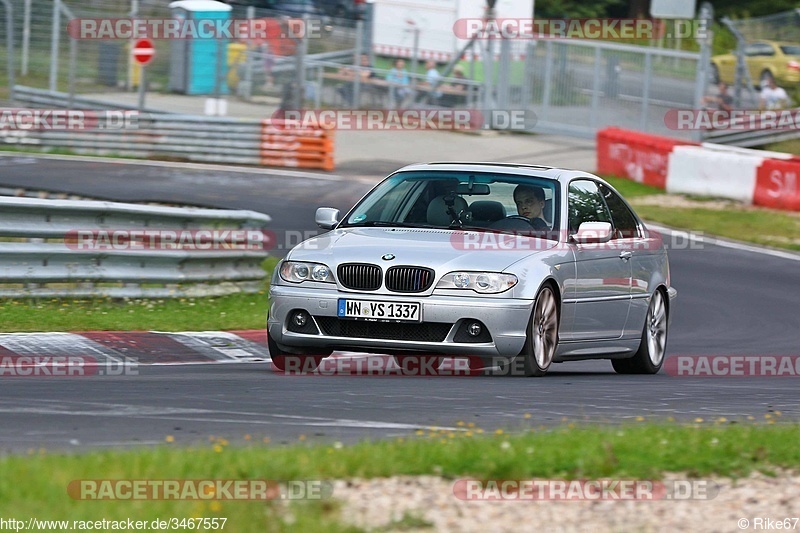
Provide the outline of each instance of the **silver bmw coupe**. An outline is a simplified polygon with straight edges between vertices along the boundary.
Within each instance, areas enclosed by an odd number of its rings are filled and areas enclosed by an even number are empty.
[[[375,187],[341,219],[338,209],[320,208],[316,215],[317,226],[329,231],[295,246],[275,270],[269,294],[268,343],[274,368],[283,371],[292,360],[314,369],[336,349],[393,355],[398,363],[414,360],[439,363],[443,357],[467,357],[470,367],[513,366],[526,376],[543,376],[554,363],[590,359],[610,359],[615,371],[626,374],[655,374],[664,363],[671,304],[677,293],[671,286],[667,254],[660,235],[647,229],[629,205],[607,182],[589,173],[527,164],[438,162],[408,166],[395,172]]]

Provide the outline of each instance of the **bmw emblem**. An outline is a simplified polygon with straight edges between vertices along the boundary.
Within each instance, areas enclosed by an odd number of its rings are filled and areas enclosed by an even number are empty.
[[[396,256],[393,254],[386,254],[382,256],[382,258],[383,260],[388,261],[394,260]]]

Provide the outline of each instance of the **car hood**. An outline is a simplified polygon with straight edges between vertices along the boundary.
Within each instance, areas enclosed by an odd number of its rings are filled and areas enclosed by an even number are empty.
[[[558,243],[543,239],[500,234],[496,233],[439,229],[393,228],[346,228],[335,230],[304,242],[288,253],[287,259],[293,260],[325,263],[334,270],[339,264],[351,262],[381,264],[387,267],[397,265],[412,265],[432,268],[440,275],[457,270],[482,271],[503,271],[513,264],[530,255],[553,248]],[[394,255],[393,259],[382,259],[388,254]]]

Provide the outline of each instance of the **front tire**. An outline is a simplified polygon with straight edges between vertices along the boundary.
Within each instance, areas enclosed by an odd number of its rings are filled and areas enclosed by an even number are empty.
[[[529,323],[525,346],[522,353],[524,374],[527,377],[541,377],[545,375],[552,363],[558,343],[559,314],[557,300],[553,289],[548,285],[543,287],[537,295],[532,315]]]
[[[324,358],[331,354],[333,351],[321,350],[314,350],[314,355],[292,353],[286,350],[276,343],[271,336],[268,335],[267,343],[274,370],[280,372],[286,372],[287,368],[291,373],[307,373],[315,371],[319,366]]]
[[[668,310],[664,294],[661,290],[657,290],[652,297],[647,312],[639,349],[633,357],[625,359],[615,359],[611,361],[615,371],[620,374],[657,374],[663,365],[666,350],[668,323]]]

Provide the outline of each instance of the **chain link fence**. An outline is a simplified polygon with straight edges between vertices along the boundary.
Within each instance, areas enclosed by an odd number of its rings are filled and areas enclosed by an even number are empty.
[[[68,25],[72,19],[123,19],[132,18],[165,21],[176,17],[168,2],[157,0],[71,1],[67,0],[10,0],[13,6],[13,19],[17,84],[76,94],[96,94],[137,90],[142,71],[132,57],[133,40],[107,39],[72,39]],[[353,21],[324,16],[314,23],[315,33],[302,40],[302,33],[295,30],[289,17],[271,10],[233,5],[229,18],[235,21],[250,19],[266,21],[270,38],[245,40],[215,39],[214,47],[221,46],[224,67],[218,71],[223,92],[249,98],[267,95],[281,97],[282,87],[296,75],[296,56],[301,51],[305,55],[352,62],[352,54],[357,38]],[[152,92],[170,92],[170,69],[175,69],[174,50],[180,41],[153,39],[156,57],[147,67],[147,91]]]

